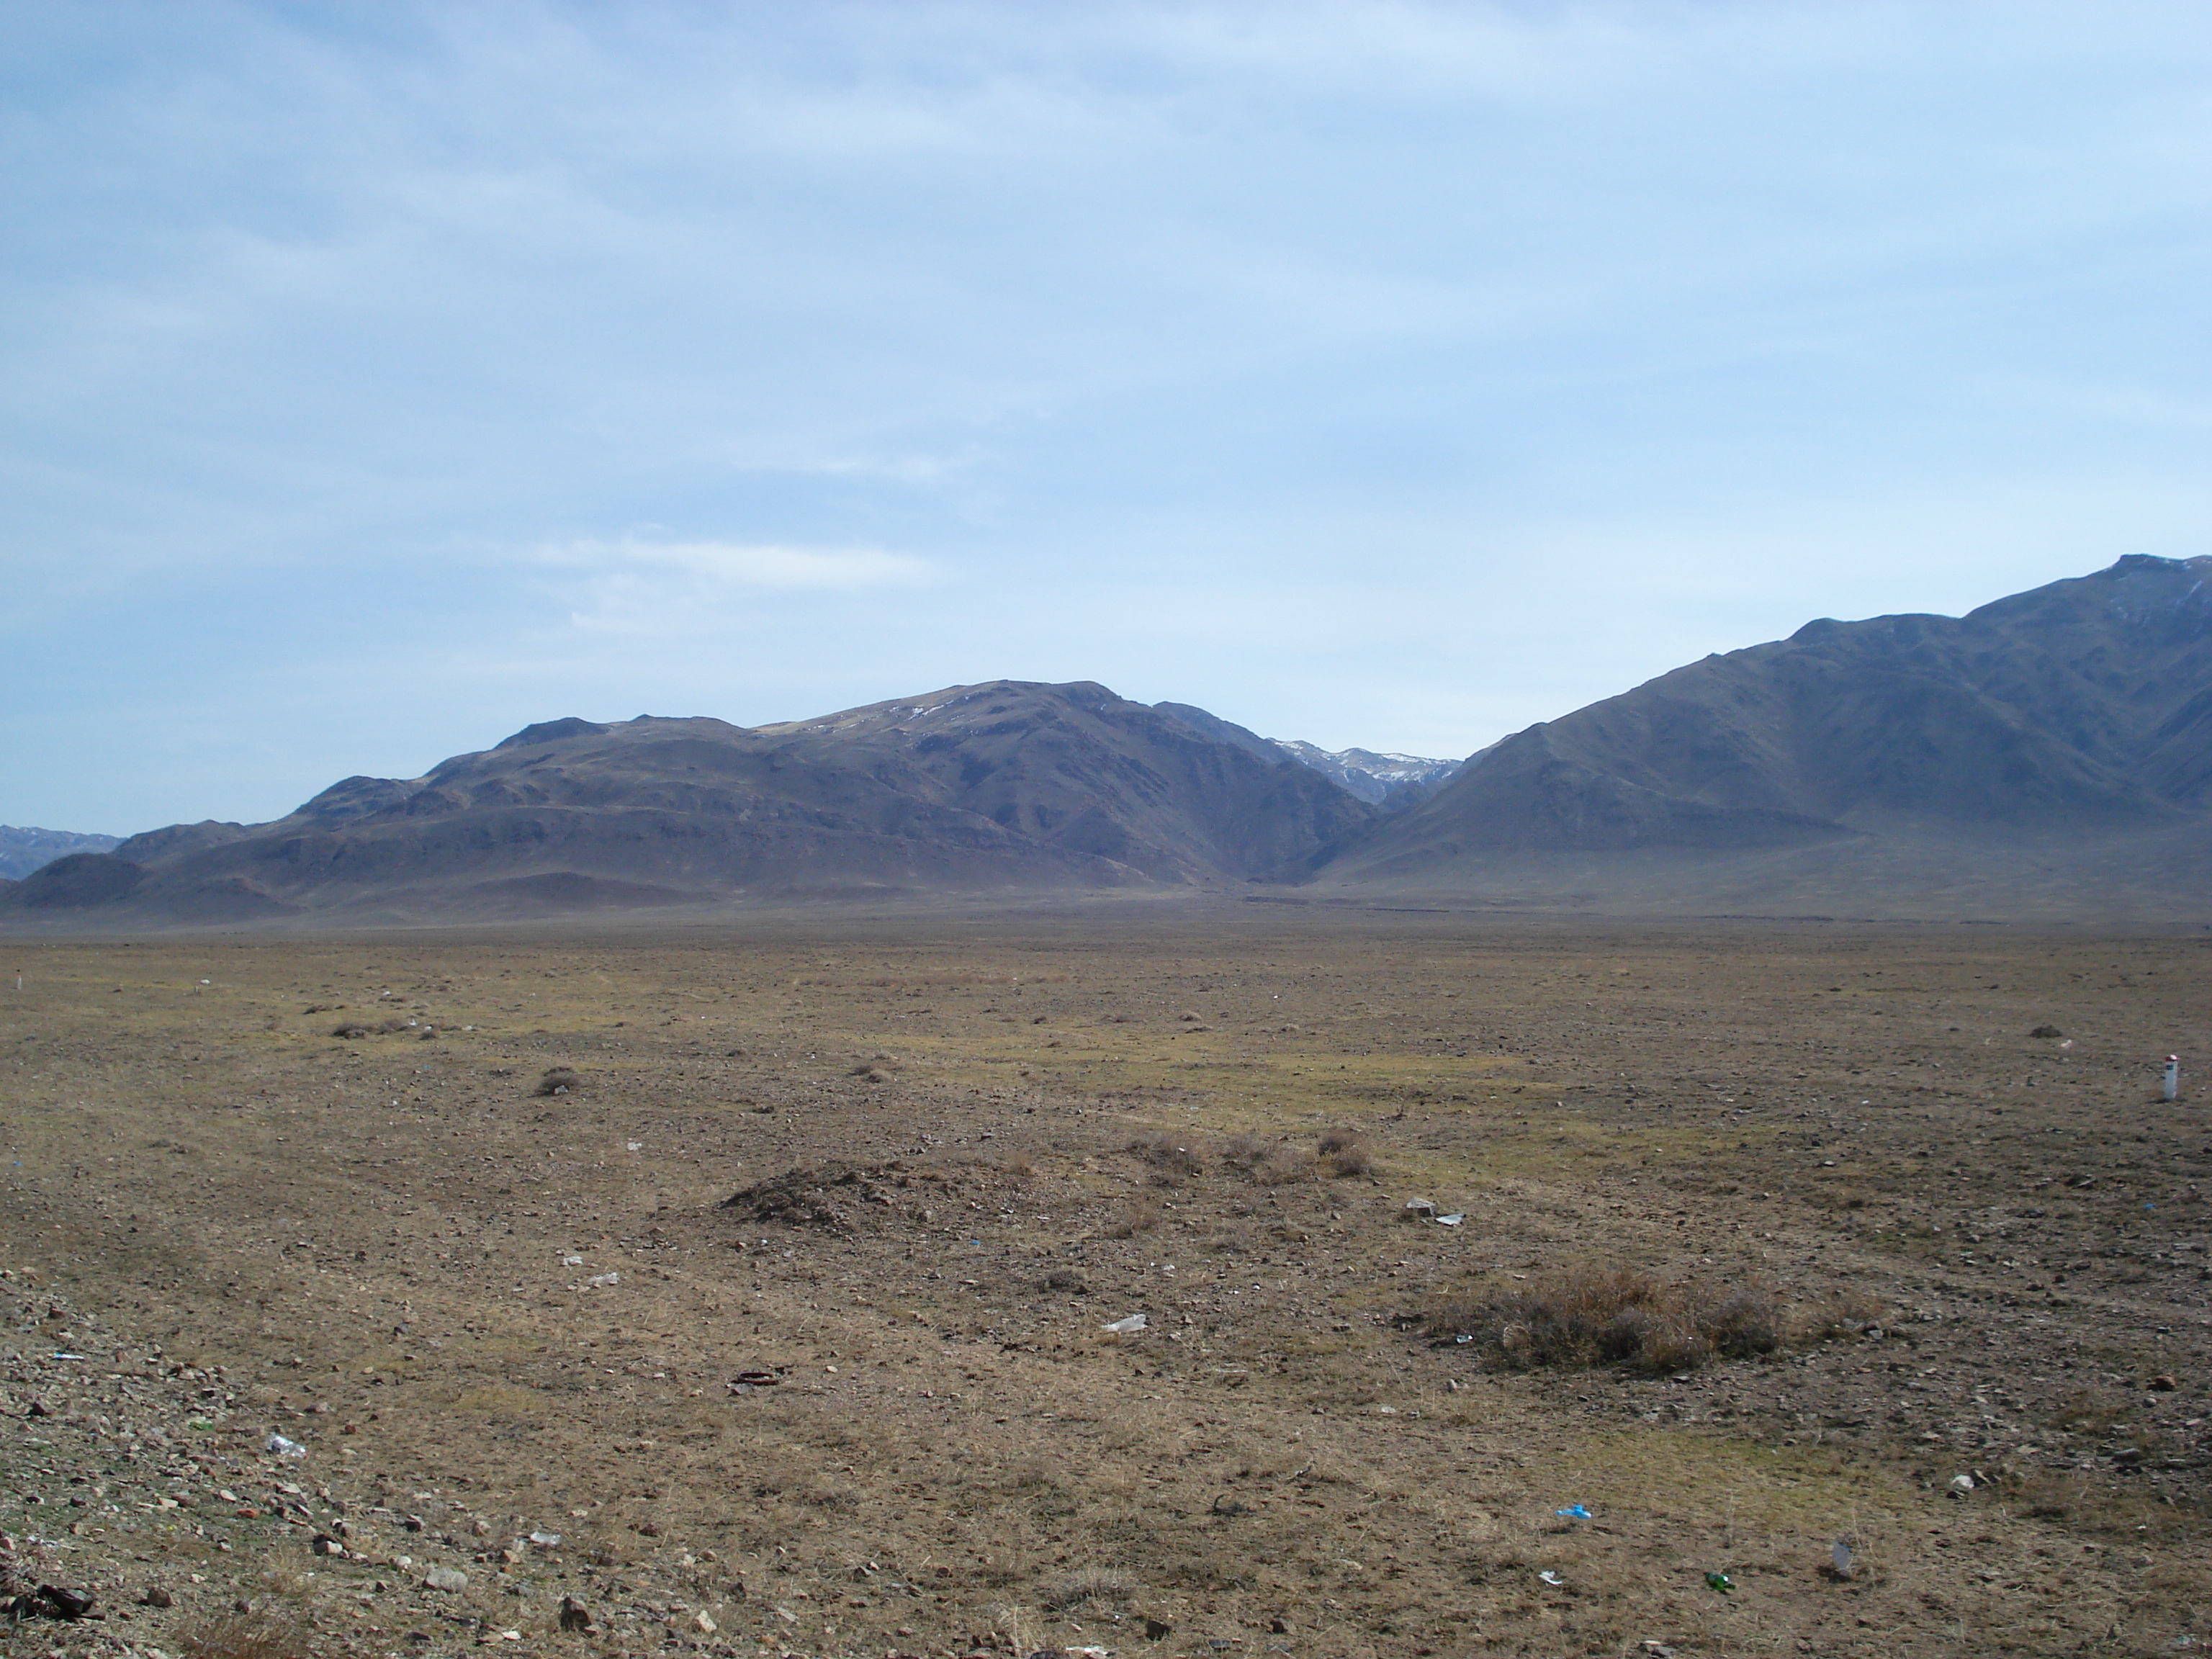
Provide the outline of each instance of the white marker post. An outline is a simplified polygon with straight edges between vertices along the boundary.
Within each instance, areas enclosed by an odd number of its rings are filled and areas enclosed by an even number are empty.
[[[2175,1102],[2179,1097],[2180,1068],[2178,1055],[2167,1055],[2164,1065],[2162,1097],[2166,1102]]]

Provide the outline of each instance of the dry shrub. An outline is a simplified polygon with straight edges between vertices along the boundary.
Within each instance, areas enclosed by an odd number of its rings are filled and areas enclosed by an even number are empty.
[[[1274,1150],[1274,1143],[1248,1133],[1239,1133],[1232,1136],[1222,1145],[1220,1154],[1224,1162],[1234,1168],[1249,1170],[1264,1160]]]
[[[1066,1611],[1093,1605],[1114,1608],[1127,1601],[1136,1593],[1136,1586],[1129,1576],[1117,1570],[1097,1566],[1089,1566],[1063,1573],[1047,1587],[1042,1604],[1052,1611]]]
[[[1312,1180],[1318,1175],[1321,1167],[1314,1160],[1287,1147],[1278,1147],[1249,1170],[1250,1177],[1258,1184],[1271,1186],[1288,1185]]]
[[[546,1070],[532,1091],[538,1096],[548,1097],[564,1092],[574,1092],[580,1087],[581,1079],[572,1068],[556,1066]]]
[[[1161,1213],[1158,1205],[1147,1199],[1133,1199],[1126,1207],[1121,1218],[1105,1230],[1105,1237],[1116,1239],[1129,1238],[1158,1224]]]
[[[291,1617],[273,1610],[258,1609],[249,1612],[234,1612],[190,1628],[179,1638],[179,1644],[186,1659],[316,1659],[312,1635]]]
[[[1316,1147],[1322,1166],[1332,1177],[1351,1177],[1371,1173],[1375,1161],[1366,1138],[1358,1131],[1340,1127],[1323,1133]]]
[[[1127,1150],[1154,1169],[1156,1181],[1164,1177],[1169,1182],[1202,1173],[1205,1160],[1186,1139],[1163,1133],[1157,1133],[1133,1139]]]
[[[1472,1339],[1492,1362],[1517,1370],[1613,1364],[1654,1372],[1687,1370],[1716,1358],[1735,1358],[1772,1352],[1784,1341],[1784,1309],[1778,1296],[1761,1284],[1666,1283],[1638,1270],[1620,1267],[1565,1269],[1542,1283],[1505,1289],[1440,1306],[1425,1317],[1431,1330]]]

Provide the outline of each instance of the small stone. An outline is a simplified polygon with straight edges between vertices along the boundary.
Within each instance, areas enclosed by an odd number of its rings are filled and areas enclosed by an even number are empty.
[[[702,1611],[696,1615],[693,1623],[700,1633],[710,1635],[715,1633],[718,1628],[717,1625],[708,1613]]]
[[[312,1539],[310,1547],[313,1553],[319,1556],[343,1556],[347,1553],[344,1545],[336,1538],[324,1533],[316,1533]]]
[[[141,1597],[143,1605],[155,1608],[167,1609],[173,1606],[173,1594],[162,1586],[149,1586]]]
[[[1418,1198],[1407,1200],[1401,1215],[1408,1219],[1422,1219],[1432,1217],[1437,1212],[1435,1203],[1425,1199]]]
[[[559,1625],[562,1632],[587,1632],[593,1629],[592,1616],[586,1607],[572,1596],[564,1595],[560,1607]]]
[[[2151,1391],[2164,1392],[2176,1391],[2179,1386],[2177,1379],[2171,1375],[2160,1374],[2151,1378],[2147,1386]]]
[[[423,1583],[426,1588],[449,1592],[457,1592],[466,1589],[469,1580],[466,1574],[456,1569],[438,1565],[428,1569],[424,1575]]]
[[[1154,1618],[1147,1618],[1145,1622],[1144,1630],[1145,1638],[1149,1641],[1160,1641],[1172,1634],[1175,1627],[1171,1623]]]

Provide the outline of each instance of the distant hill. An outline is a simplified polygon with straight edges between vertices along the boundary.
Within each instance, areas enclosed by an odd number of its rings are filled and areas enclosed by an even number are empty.
[[[2009,880],[2117,881],[2142,892],[2204,890],[2208,873],[2194,856],[2212,817],[2212,560],[2128,556],[2106,570],[1999,600],[1958,618],[1916,614],[1808,623],[1789,639],[1710,658],[1505,739],[1472,761],[1422,805],[1331,850],[1321,862],[1325,883],[1621,895],[1650,880],[1672,884],[1677,896],[1826,890],[1841,902],[1909,892],[1940,866],[1960,893],[1987,890],[1998,871],[2020,866]]]
[[[112,836],[0,825],[0,878],[20,880],[43,866],[72,853],[108,853],[119,844],[119,838]]]
[[[0,898],[0,908],[46,916],[196,921],[320,915],[336,920],[539,914],[814,894],[902,894],[1240,884],[1294,868],[1366,822],[1373,811],[1310,769],[1255,755],[1098,685],[997,681],[756,729],[706,718],[648,718],[604,725],[571,717],[526,727],[486,751],[454,757],[413,781],[349,777],[273,823],[179,825],[131,838],[109,854],[64,858]]]
[[[0,886],[0,918],[18,927],[300,921],[319,925],[572,914],[831,896],[963,896],[1168,887],[1358,905],[1383,894],[1430,893],[1445,905],[1621,913],[2212,921],[2212,560],[2128,556],[2107,569],[1996,601],[1957,618],[1919,615],[1809,623],[1788,639],[1711,657],[1506,738],[1461,763],[1272,740],[1188,703],[1138,704],[1096,684],[992,681],[755,729],[702,717],[548,720],[409,780],[347,777],[276,823],[172,825],[99,850],[71,850]]]
[[[1459,760],[1424,757],[1354,748],[1331,752],[1304,741],[1267,738],[1195,706],[1164,701],[1152,707],[1179,718],[1202,732],[1270,760],[1289,758],[1322,774],[1359,799],[1377,805],[1393,805],[1420,798],[1426,787],[1450,775],[1462,763]]]

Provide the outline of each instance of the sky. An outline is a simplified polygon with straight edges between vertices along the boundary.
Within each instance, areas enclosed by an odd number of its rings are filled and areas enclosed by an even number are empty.
[[[346,775],[411,776],[538,720],[697,714],[758,725],[993,678],[1100,681],[1128,697],[1194,702],[1270,736],[1455,757],[1706,654],[1784,635],[1813,617],[1964,609],[2134,554],[2200,555],[2211,518],[2212,8],[2193,0],[1537,3],[1535,0],[1006,1],[0,0],[0,823],[121,834],[179,820],[273,818]]]

